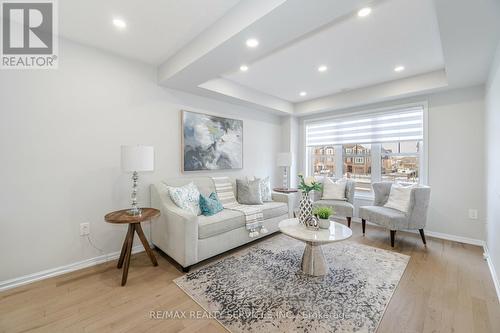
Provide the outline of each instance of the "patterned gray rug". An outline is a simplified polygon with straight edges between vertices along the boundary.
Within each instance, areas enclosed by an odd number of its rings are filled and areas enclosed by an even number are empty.
[[[175,283],[231,332],[375,332],[394,291],[398,284],[409,260],[408,256],[347,241],[326,245],[323,249],[330,266],[330,273],[323,277],[311,277],[300,273],[300,261],[305,244],[283,235],[277,235],[203,267],[175,280]]]

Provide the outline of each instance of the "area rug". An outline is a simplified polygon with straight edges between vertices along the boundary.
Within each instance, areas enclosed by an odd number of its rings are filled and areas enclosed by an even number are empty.
[[[313,277],[303,274],[300,270],[300,262],[305,244],[284,235],[277,235],[202,267],[175,280],[176,284],[207,311],[207,316],[217,319],[223,326],[231,332],[375,332],[386,308],[403,274],[409,260],[408,256],[347,241],[326,245],[322,248],[329,265],[329,273],[322,277]]]

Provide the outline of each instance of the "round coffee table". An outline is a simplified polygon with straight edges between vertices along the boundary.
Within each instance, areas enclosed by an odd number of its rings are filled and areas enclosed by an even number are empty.
[[[302,241],[306,244],[302,258],[301,266],[303,273],[314,276],[320,276],[328,274],[328,265],[326,261],[322,250],[321,245],[344,240],[349,238],[353,235],[351,229],[342,224],[331,221],[329,229],[310,230],[295,218],[283,220],[279,224],[279,228],[282,233],[298,240]]]

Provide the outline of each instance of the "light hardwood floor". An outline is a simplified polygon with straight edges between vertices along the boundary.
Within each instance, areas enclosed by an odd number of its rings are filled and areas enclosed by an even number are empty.
[[[0,332],[191,332],[226,332],[215,320],[178,319],[158,320],[150,319],[150,311],[167,311],[174,310],[187,311],[203,310],[172,282],[183,274],[165,258],[157,254],[159,266],[154,268],[144,252],[132,257],[128,281],[125,287],[120,287],[121,271],[116,268],[116,261],[49,279],[0,293]],[[500,307],[486,262],[482,259],[482,248],[428,237],[428,246],[424,247],[418,235],[397,232],[395,251],[409,255],[411,259],[379,326],[378,332],[500,332]],[[353,223],[353,241],[376,247],[390,250],[388,231],[368,225],[366,237],[361,236],[361,224]]]

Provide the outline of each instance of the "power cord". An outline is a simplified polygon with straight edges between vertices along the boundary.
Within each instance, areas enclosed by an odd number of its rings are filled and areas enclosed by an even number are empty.
[[[103,255],[105,256],[105,262],[108,262],[109,260],[109,254],[105,253],[105,251],[99,247],[95,245],[95,243],[94,242],[90,236],[90,234],[88,234],[87,233],[86,238],[88,241],[89,245],[98,251]]]

